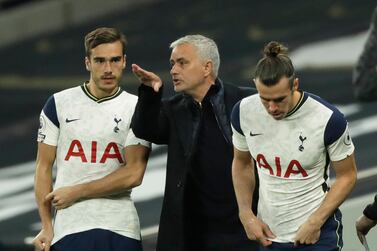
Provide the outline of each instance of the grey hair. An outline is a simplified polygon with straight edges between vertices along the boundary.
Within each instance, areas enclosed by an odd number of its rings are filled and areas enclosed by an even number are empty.
[[[180,38],[171,43],[169,49],[173,49],[180,45],[185,44],[190,44],[196,47],[199,55],[203,60],[211,60],[213,64],[213,68],[212,72],[215,77],[217,77],[220,64],[220,58],[218,48],[215,42],[211,39],[202,35],[187,35],[185,36]]]

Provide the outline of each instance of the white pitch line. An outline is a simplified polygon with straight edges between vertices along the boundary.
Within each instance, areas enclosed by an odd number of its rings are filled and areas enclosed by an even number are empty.
[[[358,180],[360,180],[368,178],[375,176],[377,176],[377,166],[373,167],[372,167],[365,170],[360,171],[359,170],[357,174]]]
[[[14,193],[20,192],[20,191],[33,188],[34,180],[34,174],[26,174],[28,175],[23,175],[19,177],[15,177],[6,179],[1,178],[0,181],[0,197],[2,201],[3,199],[2,197],[8,196]]]
[[[374,192],[372,193],[371,193],[356,197],[348,199],[340,206],[341,210],[346,210],[344,209],[352,208],[356,206],[367,204],[372,202],[374,197],[377,194]]]
[[[20,164],[12,165],[13,166],[4,167],[0,169],[0,175],[1,179],[5,179],[16,176],[21,175],[23,175],[27,173],[34,173],[35,161],[31,161]]]
[[[350,122],[349,125],[352,139],[362,135],[373,132],[377,132],[377,115],[374,115]]]
[[[2,206],[0,206],[0,222],[17,216],[31,211],[35,210],[37,207],[34,196],[34,192],[33,191],[29,191],[24,193],[13,196],[10,198],[4,198],[0,201],[2,201]]]
[[[36,209],[36,203],[34,198],[33,183],[33,178],[34,174],[29,170],[35,165],[31,162],[29,162],[24,164],[7,168],[3,171],[8,177],[3,177],[0,170],[0,222],[9,219]],[[150,159],[143,181],[142,185],[133,189],[131,196],[135,202],[141,202],[164,196],[165,175],[166,155],[160,155]],[[21,190],[28,190],[20,193]],[[10,169],[14,167],[14,171]],[[13,193],[19,194],[11,195]],[[22,172],[25,172],[22,176]]]
[[[143,238],[148,237],[152,235],[154,235],[158,233],[159,226],[158,224],[153,226],[152,226],[141,229],[141,234]]]
[[[352,104],[342,105],[334,105],[345,115],[343,116],[347,117],[359,112],[361,109],[362,108],[360,104],[358,103],[350,103]]]

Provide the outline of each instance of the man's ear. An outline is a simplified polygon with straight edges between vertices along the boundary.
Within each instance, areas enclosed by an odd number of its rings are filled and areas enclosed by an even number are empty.
[[[206,62],[204,66],[205,68],[205,75],[208,76],[212,74],[213,70],[213,62],[209,60],[209,61]]]
[[[88,57],[85,57],[85,63],[86,69],[87,71],[91,71],[90,65],[90,61],[89,61]]]
[[[126,58],[127,58],[125,54],[124,57],[123,69],[125,69],[126,65]]]
[[[293,90],[298,90],[299,88],[299,79],[297,78],[295,78],[293,84]]]

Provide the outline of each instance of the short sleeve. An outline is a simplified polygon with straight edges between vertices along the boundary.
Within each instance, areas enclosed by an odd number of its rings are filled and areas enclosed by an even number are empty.
[[[233,108],[231,116],[231,120],[232,130],[233,132],[232,139],[234,147],[241,151],[248,151],[248,147],[247,144],[246,139],[241,128],[241,118],[240,107],[241,101],[239,101]]]
[[[249,151],[245,136],[237,132],[239,131],[235,130],[233,126],[232,125],[233,137],[232,135],[233,146],[237,149],[241,151]]]
[[[54,96],[51,96],[47,101],[41,112],[39,120],[40,120],[40,123],[38,131],[37,140],[38,142],[43,143],[54,146],[57,146],[58,139],[59,137],[59,129],[60,125],[57,116],[56,106],[55,103]]]
[[[350,136],[349,131],[348,125],[347,125],[343,133],[337,140],[327,147],[327,150],[329,154],[331,162],[332,161],[339,161],[345,159],[346,157],[351,155],[354,151],[354,145]]]
[[[149,148],[151,147],[151,143],[142,139],[136,137],[133,132],[131,128],[130,128],[127,136],[126,141],[124,146],[137,145],[141,145],[145,146]]]

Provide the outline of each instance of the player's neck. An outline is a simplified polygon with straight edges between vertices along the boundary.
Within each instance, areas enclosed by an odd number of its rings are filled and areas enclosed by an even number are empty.
[[[303,92],[298,90],[295,90],[293,93],[293,101],[292,110],[298,105],[301,99],[301,97],[303,94]]]
[[[293,96],[294,94],[294,106],[296,106],[299,102],[301,99],[302,94],[303,96],[303,92],[298,90],[295,90]]]
[[[106,97],[108,97],[112,95],[118,91],[119,86],[114,87],[116,88],[110,89],[101,89],[96,86],[96,84],[90,81],[86,84],[87,86],[87,88],[90,93],[90,94],[99,99]]]

